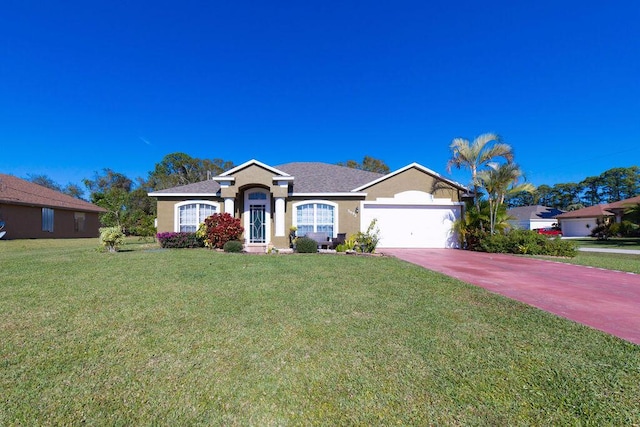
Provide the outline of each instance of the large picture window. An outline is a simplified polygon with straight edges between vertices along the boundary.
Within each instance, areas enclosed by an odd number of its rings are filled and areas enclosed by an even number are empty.
[[[334,236],[334,229],[337,228],[336,219],[336,206],[325,202],[306,202],[295,205],[295,208],[297,232],[298,236],[303,236],[308,233],[315,232],[327,232],[330,236]]]
[[[209,216],[217,212],[219,207],[214,202],[198,201],[181,203],[176,206],[176,217],[177,221],[176,226],[176,231],[183,232],[195,232],[201,223]]]

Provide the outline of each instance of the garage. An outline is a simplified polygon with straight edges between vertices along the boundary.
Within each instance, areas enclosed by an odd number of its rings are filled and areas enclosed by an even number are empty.
[[[446,199],[433,199],[430,194],[417,191],[410,191],[397,194],[392,198],[382,198],[369,202],[362,202],[361,230],[365,231],[373,219],[377,220],[376,224],[380,232],[379,248],[454,248],[458,247],[457,237],[453,234],[453,224],[461,215],[463,204]]]

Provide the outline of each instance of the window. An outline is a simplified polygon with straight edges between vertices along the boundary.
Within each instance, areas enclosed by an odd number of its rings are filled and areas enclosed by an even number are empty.
[[[54,230],[54,210],[50,208],[42,208],[42,231],[49,232],[53,232]]]
[[[177,205],[177,211],[176,216],[177,220],[176,229],[181,232],[195,232],[201,223],[203,223],[206,218],[217,212],[217,205],[210,202],[187,202]]]
[[[85,213],[81,212],[74,212],[74,230],[77,232],[84,232],[85,230]]]
[[[302,236],[311,232],[325,232],[332,236],[334,235],[334,228],[336,228],[336,217],[335,213],[336,207],[332,204],[320,202],[304,202],[296,206],[296,225],[298,229],[297,235]]]

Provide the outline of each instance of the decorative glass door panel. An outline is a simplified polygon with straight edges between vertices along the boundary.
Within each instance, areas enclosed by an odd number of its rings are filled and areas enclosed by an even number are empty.
[[[250,205],[250,243],[265,243],[266,231],[266,225],[265,221],[266,213],[264,205]]]

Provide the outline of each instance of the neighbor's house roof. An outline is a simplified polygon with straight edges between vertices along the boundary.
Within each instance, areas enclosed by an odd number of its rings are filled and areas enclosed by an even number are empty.
[[[623,210],[634,205],[639,204],[640,204],[640,196],[636,196],[631,198],[608,204],[607,210]]]
[[[544,219],[554,219],[560,214],[564,213],[564,211],[554,208],[544,206],[540,205],[534,205],[530,206],[526,206],[511,208],[507,211],[510,216],[512,216],[521,221],[527,220]]]
[[[593,218],[605,216],[610,216],[613,214],[607,210],[609,206],[608,204],[600,204],[573,211],[570,211],[557,216],[558,219],[583,218]]]
[[[628,207],[640,203],[640,196],[636,196],[631,198],[606,204],[601,204],[573,211],[567,212],[558,216],[559,219],[576,218],[589,218],[605,216],[612,216],[617,211],[622,211]]]
[[[6,174],[0,174],[0,204],[7,204],[45,207],[86,212],[106,212],[106,209],[76,198],[34,183]]]
[[[282,173],[284,177],[293,177],[293,194],[324,193],[342,193],[357,192],[366,186],[392,176],[410,167],[416,167],[439,178],[463,190],[468,190],[463,186],[445,178],[434,172],[415,163],[390,174],[385,174],[361,170],[343,166],[318,162],[295,162],[279,165],[272,168],[257,161],[253,160],[230,170],[220,176],[226,176],[247,165],[253,163],[264,166],[277,173]],[[220,189],[220,185],[214,179],[153,192],[151,195],[156,196],[183,195],[216,195]]]

